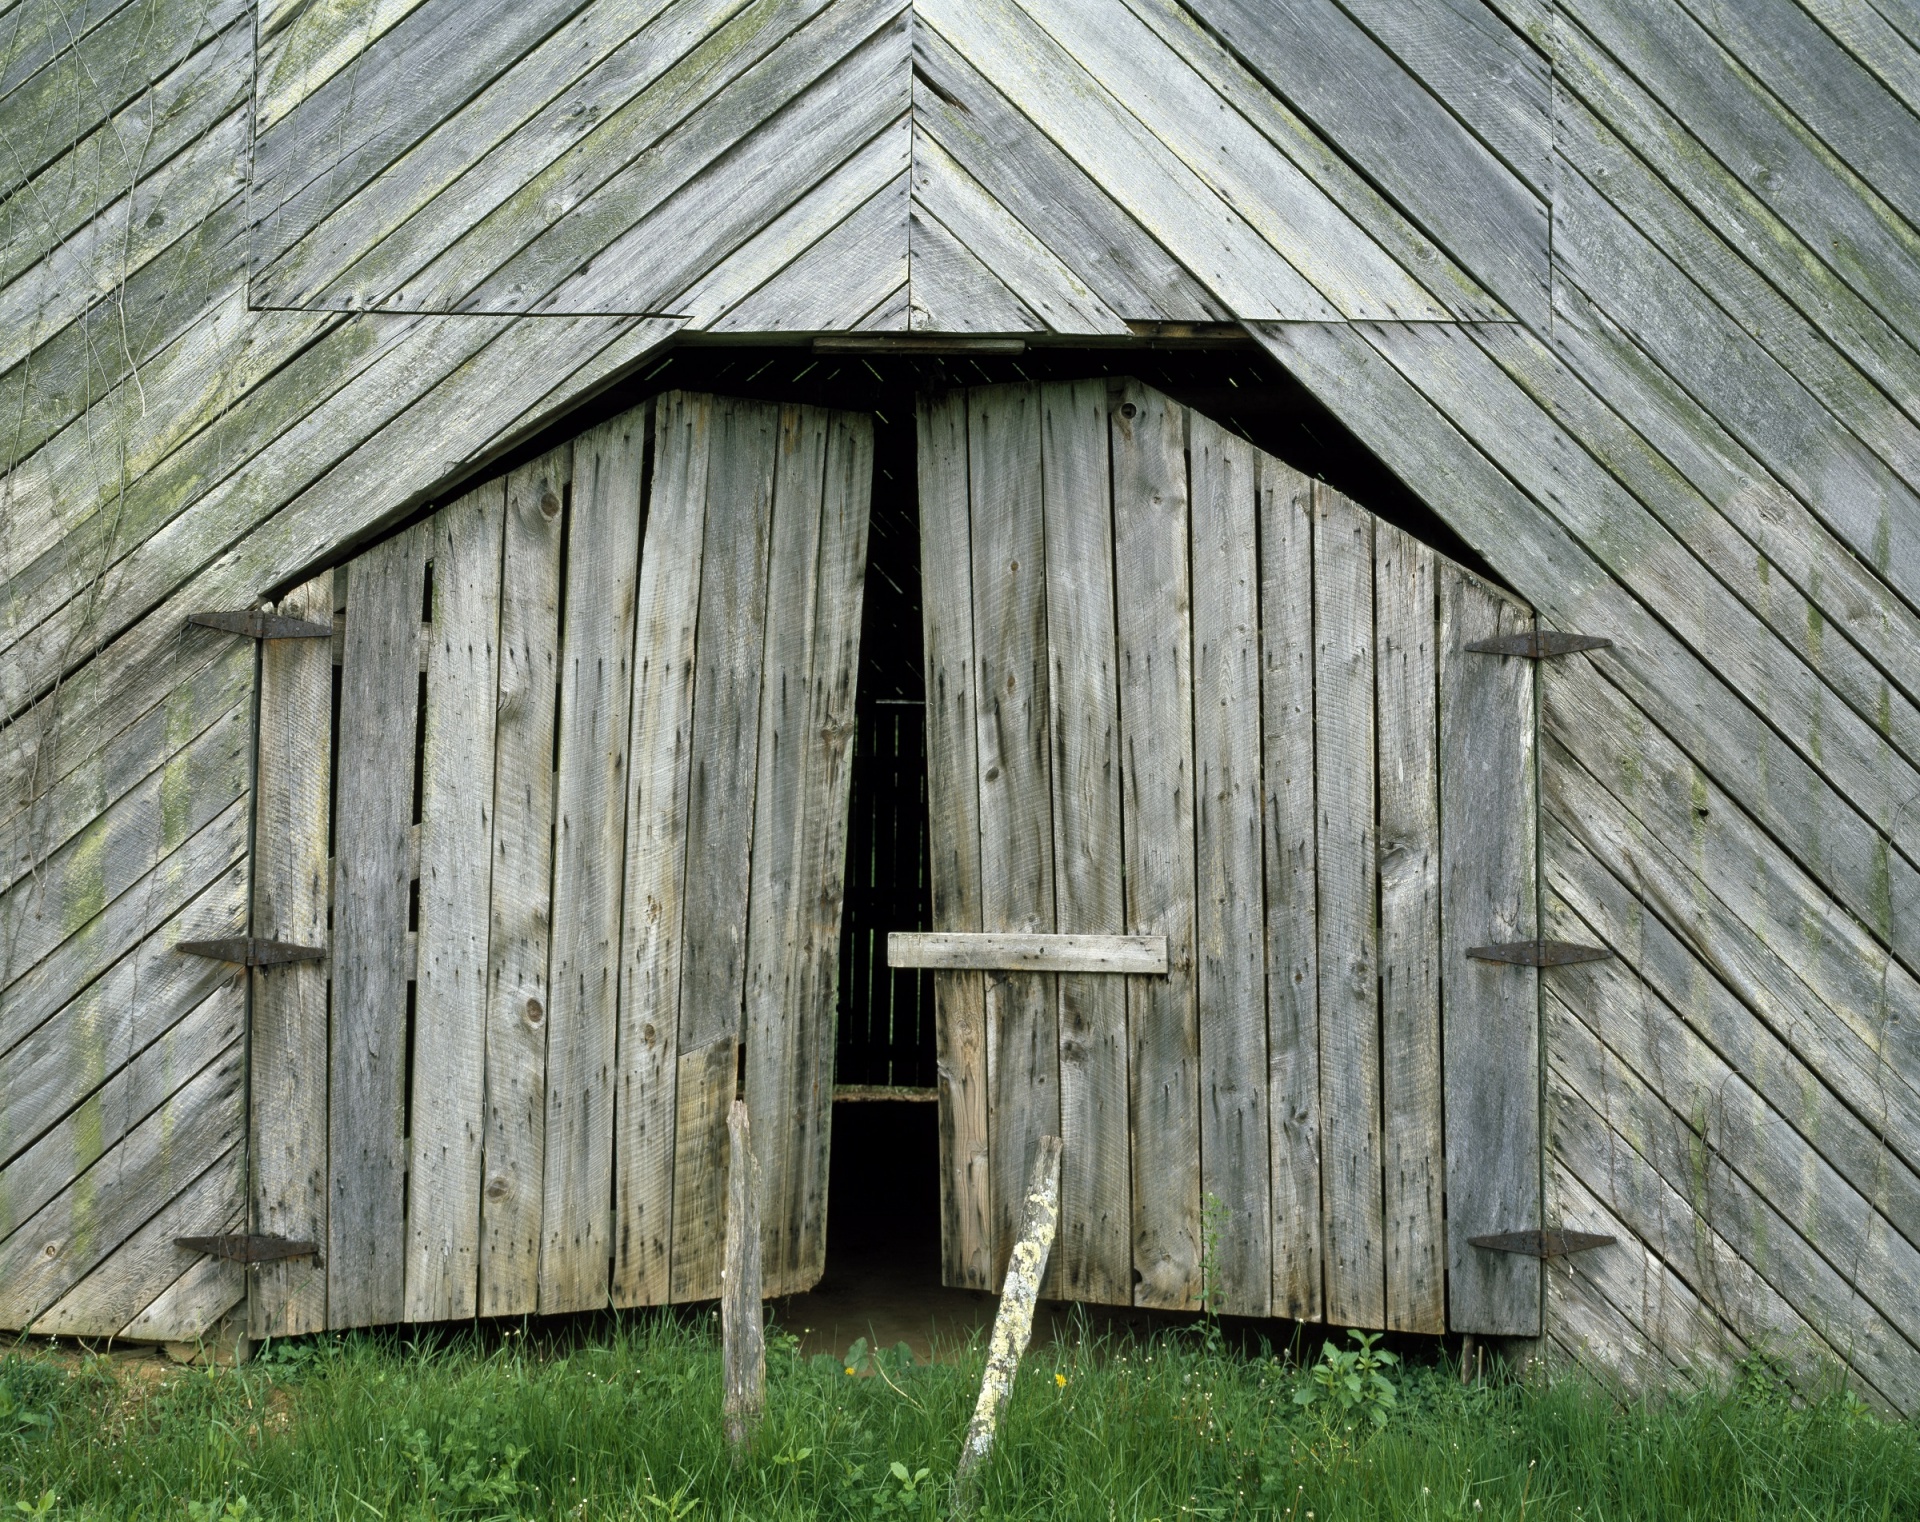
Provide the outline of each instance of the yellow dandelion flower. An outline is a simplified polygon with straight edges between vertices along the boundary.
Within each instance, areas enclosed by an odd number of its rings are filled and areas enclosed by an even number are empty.
[[[1055,1376],[1056,1385],[1063,1388],[1068,1384],[1067,1376],[1062,1373],[1056,1372]]]

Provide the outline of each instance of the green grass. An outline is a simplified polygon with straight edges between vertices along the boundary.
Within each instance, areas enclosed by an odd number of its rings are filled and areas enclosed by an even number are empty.
[[[283,1345],[243,1370],[176,1370],[159,1382],[129,1377],[127,1365],[20,1353],[0,1359],[0,1517],[31,1513],[49,1491],[48,1517],[255,1518],[930,1518],[945,1514],[946,1484],[974,1394],[978,1360],[920,1367],[887,1353],[850,1378],[840,1359],[803,1359],[781,1338],[769,1356],[769,1411],[753,1455],[736,1471],[720,1439],[718,1353],[707,1325],[653,1315],[619,1322],[591,1345],[544,1349],[465,1338],[428,1349],[368,1336]],[[1579,1382],[1462,1386],[1442,1369],[1388,1369],[1397,1394],[1380,1427],[1366,1416],[1348,1428],[1322,1400],[1304,1407],[1294,1397],[1313,1382],[1282,1359],[1241,1355],[1185,1331],[1141,1343],[1069,1345],[1035,1352],[1023,1371],[985,1484],[983,1517],[1143,1521],[1194,1517],[1702,1519],[1920,1517],[1920,1431],[1878,1418],[1844,1393],[1802,1405],[1757,1376],[1718,1393],[1624,1407]]]

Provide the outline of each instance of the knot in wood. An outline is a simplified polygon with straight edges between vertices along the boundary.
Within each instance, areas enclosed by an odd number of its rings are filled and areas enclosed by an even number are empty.
[[[551,520],[559,514],[562,505],[560,497],[551,487],[542,492],[539,504],[539,510],[544,518]]]
[[[526,1002],[524,1014],[527,1024],[531,1027],[538,1028],[543,1021],[545,1012],[541,1001],[536,998],[529,998]]]

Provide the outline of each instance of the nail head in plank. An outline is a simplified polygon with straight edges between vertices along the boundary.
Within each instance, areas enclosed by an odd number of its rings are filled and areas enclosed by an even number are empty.
[[[891,932],[888,937],[888,966],[897,969],[917,969],[1165,975],[1169,972],[1166,936],[933,932]]]

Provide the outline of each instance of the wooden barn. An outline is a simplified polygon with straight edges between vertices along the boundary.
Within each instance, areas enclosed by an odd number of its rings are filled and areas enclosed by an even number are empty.
[[[1040,1138],[1063,1138],[1061,1230],[1045,1293],[1063,1299],[1502,1338],[1636,1389],[1702,1383],[1760,1357],[1809,1386],[1839,1369],[1876,1405],[1920,1412],[1920,9],[1887,0],[0,0],[0,1328],[90,1338],[181,1340],[703,1300],[718,1293],[729,1104],[744,1096],[760,1154],[767,1293],[804,1290],[823,1272],[836,1092],[936,1099],[941,1260],[947,1284],[995,1287]]]

